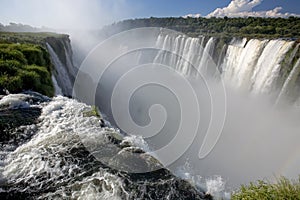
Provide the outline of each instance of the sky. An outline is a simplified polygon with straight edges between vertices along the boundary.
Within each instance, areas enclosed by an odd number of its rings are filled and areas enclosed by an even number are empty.
[[[82,28],[97,28],[123,19],[153,17],[179,16],[204,17],[225,17],[223,16],[234,17],[256,16],[265,17],[287,17],[293,15],[300,16],[300,0],[0,0],[0,23],[5,24],[12,22],[17,23],[28,24],[37,27],[45,26],[52,28],[74,28],[79,26]]]

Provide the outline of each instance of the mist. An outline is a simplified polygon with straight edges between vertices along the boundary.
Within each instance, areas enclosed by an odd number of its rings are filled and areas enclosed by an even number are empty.
[[[240,184],[244,184],[261,179],[274,180],[279,176],[285,176],[289,178],[298,178],[300,159],[298,154],[300,137],[299,133],[300,127],[298,120],[300,116],[300,108],[283,101],[281,106],[276,106],[271,96],[253,95],[247,92],[232,88],[226,82],[222,82],[222,75],[212,73],[204,74],[200,77],[187,76],[177,71],[194,68],[192,60],[185,60],[188,56],[183,54],[182,69],[174,70],[172,63],[172,53],[166,49],[164,54],[156,45],[159,32],[155,29],[151,30],[136,29],[113,37],[105,41],[91,52],[83,63],[78,79],[81,84],[77,88],[75,96],[85,102],[98,105],[104,117],[125,134],[131,134],[142,136],[147,142],[152,154],[176,174],[181,176],[180,169],[188,164],[189,168],[184,172],[189,173],[189,179],[194,180],[199,176],[205,178],[220,175],[227,183],[228,187],[237,188]],[[208,69],[217,68],[210,57],[206,62]],[[183,135],[179,130],[181,125],[187,123]],[[195,136],[193,132],[196,124],[199,125]],[[169,146],[165,153],[159,150]],[[183,80],[187,81],[191,85],[187,86]],[[164,60],[159,60],[159,53]],[[194,91],[195,97],[190,91]]]
[[[109,1],[103,0],[91,0],[87,1],[83,0],[66,0],[62,1],[58,0],[47,0],[43,1],[35,0],[29,0],[25,1],[19,0],[3,0],[1,3],[1,11],[0,18],[2,19],[2,23],[7,24],[11,22],[26,24],[37,27],[43,26],[59,30],[83,30],[98,29],[105,25],[110,24],[121,19],[129,16],[131,9],[125,5],[124,0]]]
[[[74,56],[76,65],[79,66],[83,59],[92,48],[102,40],[98,34],[98,32],[102,27],[124,19],[132,17],[133,8],[126,4],[125,0],[116,0],[112,1],[104,0],[54,0],[25,0],[27,1],[19,0],[1,0],[0,14],[1,24],[8,25],[11,23],[29,25],[38,28],[35,32],[41,32],[48,31],[69,34],[71,39],[74,52]],[[14,29],[14,31],[19,31]]]
[[[276,107],[268,97],[262,96],[253,96],[225,85],[226,96],[218,90],[223,86],[205,76],[206,81],[187,78],[196,92],[197,100],[201,116],[197,133],[187,151],[182,151],[183,155],[168,166],[175,173],[188,162],[190,166],[189,172],[194,176],[199,175],[205,177],[220,175],[233,187],[259,179],[273,179],[277,176],[282,175],[292,178],[297,178],[299,170],[300,159],[299,155],[300,125],[297,120],[300,116],[299,107],[292,106]],[[87,1],[81,0],[47,0],[43,1],[35,0],[22,1],[18,0],[5,0],[1,3],[6,6],[0,16],[4,23],[14,22],[33,25],[38,27],[43,26],[53,28],[57,31],[70,34],[76,67],[80,67],[82,63],[93,48],[108,38],[98,33],[102,27],[129,16],[133,8],[128,8],[123,0],[114,1],[96,0]],[[92,71],[83,69],[78,77],[80,90],[76,97],[87,103],[98,105],[101,111],[114,126],[118,126],[111,107],[111,100],[116,83],[126,73],[138,65],[145,64],[154,60],[159,50],[152,48],[156,41],[157,32],[134,35],[128,42],[126,37],[119,41],[125,42],[122,47],[118,42],[106,45],[103,51],[97,53],[100,57],[96,59]],[[132,120],[139,127],[130,132],[144,137],[153,151],[160,149],[174,138],[182,118],[182,113],[180,102],[177,98],[175,91],[186,91],[180,82],[181,76],[170,69],[167,81],[175,79],[174,92],[169,88],[156,85],[148,85],[138,88],[132,95],[128,105],[123,107],[122,92],[117,95],[120,100],[115,102],[116,110],[128,109]],[[216,127],[224,124],[218,139],[217,135],[213,135],[212,144],[217,137],[217,142],[204,158],[199,158],[199,152],[209,128],[212,115]],[[101,66],[106,66],[111,60],[123,54],[127,53],[110,64],[111,69],[103,71],[104,76],[100,77]],[[126,124],[127,119],[120,111],[118,121]],[[148,50],[131,52],[129,46],[133,50],[140,45]],[[224,123],[222,113],[222,104],[226,105],[226,114]],[[184,120],[192,122],[197,114],[191,114]],[[150,70],[153,76],[159,77],[163,72],[159,70],[155,72]],[[168,156],[156,155],[164,164]],[[210,97],[210,90],[216,91],[212,104]],[[119,91],[126,91],[130,83],[121,86]],[[136,74],[139,79],[147,79],[148,75]],[[213,105],[217,109],[217,117],[211,110]],[[144,62],[138,64],[138,57],[142,55]],[[185,138],[193,135],[178,137],[184,144]],[[172,147],[169,153],[176,151],[181,148]],[[122,131],[129,134],[130,127],[127,123],[127,129]],[[160,63],[162,68],[171,63]],[[157,132],[153,131],[153,127],[161,129]],[[131,82],[135,82],[135,77],[131,76]],[[207,84],[212,85],[209,91]],[[193,131],[188,129],[186,134]],[[156,65],[150,67],[158,69]],[[95,90],[95,97],[91,92]]]
[[[171,167],[175,172],[188,161],[190,167],[189,169],[193,176],[212,177],[216,175],[222,176],[227,183],[227,186],[235,188],[242,184],[247,184],[251,181],[262,180],[276,181],[277,177],[284,176],[294,180],[298,177],[300,160],[299,155],[299,142],[300,137],[299,133],[300,127],[298,120],[300,116],[300,109],[293,107],[277,107],[265,97],[252,97],[248,94],[244,94],[241,92],[228,88],[226,89],[227,97],[227,105],[226,120],[219,140],[208,156],[203,159],[199,159],[198,155],[199,147],[199,143],[201,144],[202,138],[198,136],[189,150]]]

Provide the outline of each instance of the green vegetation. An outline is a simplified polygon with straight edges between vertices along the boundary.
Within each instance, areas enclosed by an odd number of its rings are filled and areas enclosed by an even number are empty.
[[[44,47],[45,47],[46,42],[54,38],[59,39],[63,39],[68,38],[68,35],[62,34],[51,33],[45,32],[40,32],[36,33],[32,32],[0,32],[0,43],[10,43],[33,44],[40,45]]]
[[[30,44],[12,44],[4,43],[0,45],[0,87],[5,88],[13,93],[21,92],[23,90],[31,90],[36,91],[48,96],[53,96],[54,92],[54,88],[52,84],[51,75],[51,64],[49,56],[46,50],[42,47],[38,45]]]
[[[69,36],[64,34],[60,34],[44,32],[23,32],[19,33],[13,32],[0,32],[0,87],[8,90],[13,93],[20,92],[23,90],[33,90],[48,96],[54,96],[54,89],[51,78],[51,72],[52,66],[50,61],[50,57],[46,49],[46,43],[49,43],[59,55],[63,62],[65,63],[64,44],[65,41],[69,41]]]
[[[251,183],[247,186],[242,186],[237,192],[233,193],[232,198],[232,200],[258,200],[256,199],[263,200],[299,200],[300,198],[300,178],[296,181],[291,181],[283,177],[279,178],[276,183],[270,183],[263,181],[257,181],[257,183]]]
[[[128,29],[140,27],[163,27],[182,32],[190,36],[195,37],[202,35],[221,37],[237,37],[260,38],[285,38],[300,39],[300,18],[296,17],[282,18],[257,18],[253,17],[243,18],[230,18],[226,17],[222,18],[181,18],[170,17],[168,18],[156,18],[152,17],[145,19],[133,19],[122,21],[106,27],[103,30],[106,35],[110,35]]]
[[[100,118],[101,118],[101,116],[99,112],[97,107],[94,105],[92,107],[91,105],[91,110],[84,111],[83,114],[84,117],[90,117],[94,116]]]

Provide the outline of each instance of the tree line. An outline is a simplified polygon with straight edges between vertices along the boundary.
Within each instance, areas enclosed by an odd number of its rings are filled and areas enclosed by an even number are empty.
[[[226,17],[222,18],[205,18],[201,17],[197,18],[187,17],[188,18],[178,17],[172,17],[162,18],[150,17],[152,18],[136,19],[130,19],[118,22],[108,26],[105,26],[102,30],[104,33],[110,35],[128,29],[142,27],[162,27],[171,29],[182,32],[190,36],[195,37],[200,35],[228,37],[239,37],[262,38],[287,38],[296,40],[300,38],[300,17],[278,18],[260,18],[256,17],[238,18],[230,18]]]

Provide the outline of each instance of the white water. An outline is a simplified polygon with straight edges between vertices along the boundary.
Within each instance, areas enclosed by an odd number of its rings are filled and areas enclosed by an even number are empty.
[[[10,94],[5,96],[1,99],[0,100],[0,108],[3,107],[5,107],[11,109],[26,108],[30,107],[30,104],[24,100],[31,96],[24,94]]]
[[[225,59],[222,66],[224,74],[225,81],[230,83],[234,87],[249,90],[251,89],[251,79],[254,69],[259,57],[261,54],[263,49],[268,41],[264,40],[253,39],[248,42],[244,48],[245,43],[244,39],[240,41],[240,44],[236,42],[229,45]]]
[[[194,175],[190,172],[194,171],[188,160],[187,160],[184,165],[180,167],[176,170],[176,174],[183,179],[186,180],[195,187],[197,188],[201,188],[205,189],[206,193],[213,195],[214,199],[219,200],[225,200],[230,199],[230,191],[227,191],[225,185],[226,185],[226,181],[220,176],[216,175],[208,177],[205,178],[199,175]]]
[[[270,93],[275,85],[276,78],[278,78],[281,66],[280,64],[288,50],[291,48],[294,42],[290,42],[278,40],[271,40],[266,46],[258,60],[257,65],[256,65],[251,79],[252,81],[252,91],[255,93]]]
[[[51,78],[54,86],[55,92],[56,97],[58,95],[63,95],[62,89],[60,88],[54,75],[52,74]]]
[[[42,113],[39,119],[40,122],[34,126],[37,131],[33,137],[29,141],[18,147],[14,150],[6,152],[2,152],[6,157],[1,164],[0,170],[1,174],[0,182],[18,186],[17,190],[21,192],[37,192],[36,199],[95,199],[104,200],[143,199],[143,196],[149,198],[147,187],[154,188],[151,192],[171,200],[177,195],[177,189],[173,188],[174,178],[163,179],[159,181],[153,180],[149,183],[145,181],[130,182],[126,174],[121,177],[122,172],[115,173],[107,168],[97,165],[96,161],[92,159],[85,159],[81,153],[83,147],[83,143],[91,142],[94,144],[104,144],[109,142],[104,135],[113,135],[118,138],[123,138],[121,144],[125,143],[130,145],[127,149],[138,149],[149,150],[147,144],[142,137],[132,136],[123,137],[118,131],[112,128],[101,127],[99,118],[94,116],[85,116],[85,113],[91,111],[91,107],[77,101],[60,96],[53,98],[51,102],[48,102],[37,105],[42,109]],[[5,99],[13,101],[19,97],[19,101],[23,100],[24,95],[10,95]],[[131,185],[134,185],[139,188],[126,187],[125,180]],[[118,156],[122,155],[127,147],[118,152]],[[24,130],[31,130],[32,126],[26,126]],[[167,191],[160,188],[166,186]],[[47,187],[54,188],[47,191]],[[145,159],[146,153],[141,156]],[[110,158],[115,160],[115,157]]]
[[[191,75],[196,74],[201,71],[203,67],[206,68],[209,63],[209,55],[213,52],[214,44],[214,38],[210,38],[204,47],[204,43],[205,37],[195,38],[188,37],[181,35],[176,35],[178,36],[160,34],[156,42],[156,48],[160,50],[154,59],[154,63],[159,63],[164,64],[173,68],[179,72],[187,76]],[[206,71],[206,69],[203,70]]]
[[[202,74],[203,73],[209,72],[208,71],[211,66],[210,62],[211,62],[212,59],[211,58],[214,48],[214,45],[215,41],[213,37],[211,37],[208,41],[206,45],[205,46],[203,53],[201,57],[201,60],[199,66],[201,70]]]
[[[245,46],[241,45],[236,45],[236,41],[229,46],[227,52],[222,68],[225,70],[223,75],[226,82],[236,88],[248,90],[255,94],[270,94],[276,90],[276,81],[280,74],[279,74],[281,67],[281,63],[284,58],[286,54],[290,49],[293,46],[294,42],[287,41],[281,40],[265,40],[251,39]],[[244,40],[240,42],[244,45]]]
[[[205,187],[212,193],[217,194],[224,191],[224,180],[219,176],[213,176],[210,174],[221,174],[226,177],[230,177],[232,182],[236,184],[243,183],[267,176],[270,177],[273,172],[277,174],[282,173],[278,167],[285,162],[285,156],[289,155],[294,149],[295,144],[288,149],[278,153],[278,158],[270,152],[262,153],[258,155],[263,161],[257,164],[257,170],[253,164],[257,162],[256,156],[257,152],[251,152],[258,148],[260,152],[270,149],[275,152],[282,143],[286,144],[289,139],[294,139],[299,138],[294,134],[297,129],[292,123],[290,131],[286,124],[282,118],[277,116],[273,119],[273,113],[266,109],[264,114],[258,113],[263,109],[259,107],[254,103],[244,103],[244,99],[234,99],[231,103],[233,115],[229,117],[229,123],[225,129],[223,139],[220,144],[209,158],[201,163],[198,174],[208,175],[210,177],[205,178]],[[295,42],[280,40],[262,40],[252,39],[248,41],[247,39],[236,39],[231,42],[228,48],[224,59],[222,63],[223,74],[226,84],[238,89],[250,91],[255,95],[260,94],[270,94],[279,88],[275,88],[278,77],[282,68],[281,63],[284,58]],[[153,62],[171,66],[176,70],[187,76],[192,75],[196,69],[204,73],[210,70],[209,57],[214,52],[217,40],[211,38],[205,43],[205,37],[194,38],[178,35],[176,36],[160,34],[156,42],[156,47],[160,49]],[[295,66],[284,85],[282,93],[288,88],[294,87],[294,83],[298,76],[298,65]],[[272,124],[274,119],[275,122],[283,121],[283,127]],[[250,108],[244,108],[236,109],[236,104],[242,104]],[[143,146],[143,142],[138,142],[139,146]],[[235,139],[238,144],[232,144]],[[187,176],[192,179],[194,175]],[[137,55],[139,60],[142,55]],[[234,146],[228,147],[228,143]],[[230,155],[224,155],[228,151]],[[192,63],[192,68],[188,62]],[[281,134],[287,131],[287,134]],[[227,138],[231,138],[229,142]],[[229,160],[233,162],[226,162]]]
[[[300,59],[298,59],[289,75],[286,80],[279,95],[276,103],[280,103],[281,101],[285,100],[289,102],[293,102],[288,98],[293,98],[294,96],[300,96],[295,88],[299,90],[299,86],[296,85],[296,82],[299,77],[300,73]],[[295,94],[296,92],[296,95]]]
[[[299,117],[298,111],[293,112],[287,111],[282,112],[273,110],[271,105],[265,101],[264,97],[270,95],[276,98],[280,91],[279,99],[289,95],[293,98],[293,103],[298,98],[296,105],[300,106],[299,89],[299,81],[300,68],[298,60],[294,66],[289,66],[297,53],[299,44],[294,50],[295,42],[282,40],[250,39],[233,39],[227,48],[226,53],[221,65],[223,79],[229,88],[235,88],[230,93],[229,104],[227,122],[224,127],[222,137],[209,157],[198,162],[196,157],[192,164],[196,169],[192,176],[187,169],[174,171],[177,175],[196,183],[197,175],[208,176],[205,187],[214,194],[224,190],[224,180],[219,176],[212,176],[216,174],[222,174],[234,188],[239,184],[266,178],[270,180],[276,175],[284,175],[290,178],[297,176],[296,168],[290,168],[289,171],[284,171],[281,166],[288,162],[288,158],[295,150],[295,143],[285,146],[286,141],[294,141],[298,136],[299,129],[292,116]],[[210,70],[210,65],[206,62],[213,53],[218,42],[211,37],[205,44],[202,38],[192,38],[183,36],[161,35],[157,39],[156,46],[162,49],[157,55],[154,62],[162,63],[172,67],[186,76],[192,75],[191,65],[185,65],[184,58],[203,73]],[[281,73],[292,68],[284,81],[280,86]],[[238,92],[245,91],[252,93],[252,98],[245,97]],[[286,56],[290,56],[288,64],[282,64]],[[166,54],[164,50],[170,50],[172,56]],[[256,154],[260,157],[260,162],[256,158]],[[182,60],[174,55],[181,55]]]
[[[38,124],[38,132],[30,141],[19,147],[13,152],[8,155],[5,161],[7,163],[1,171],[4,179],[15,183],[22,182],[26,182],[30,183],[30,187],[38,187],[48,183],[38,179],[39,176],[43,176],[45,173],[49,175],[49,180],[57,183],[67,181],[74,170],[78,170],[80,166],[76,166],[76,162],[67,162],[68,159],[77,159],[75,158],[61,157],[58,155],[68,155],[68,151],[72,148],[79,147],[81,143],[79,135],[81,134],[96,133],[100,134],[107,131],[112,131],[112,129],[100,128],[99,120],[95,117],[83,117],[82,112],[92,109],[89,106],[67,98],[59,96],[54,98],[55,99],[43,108],[41,118],[42,122]],[[72,198],[81,199],[85,199],[88,197],[92,199],[120,199],[119,194],[122,189],[122,184],[121,179],[103,169],[99,168],[96,172],[80,181],[76,181],[72,184],[67,186],[67,188],[57,188],[57,192],[45,194],[40,198],[52,198],[57,195],[64,196],[68,196],[65,191],[72,190]],[[96,187],[102,187],[102,190],[97,190]]]
[[[289,68],[289,66],[282,66],[281,64],[287,53],[294,45],[294,41],[277,40],[255,39],[246,40],[246,38],[240,39],[234,38],[228,46],[226,53],[221,65],[223,73],[222,75],[226,83],[232,87],[240,90],[249,91],[254,94],[264,94],[271,95],[282,88],[276,88],[281,75],[280,72],[283,67]],[[172,67],[176,70],[187,76],[199,72],[203,75],[209,72],[216,64],[211,63],[217,41],[212,37],[204,44],[205,38],[200,36],[199,38],[193,38],[181,35],[174,36],[170,34],[160,34],[157,39],[156,44],[156,48],[160,49],[154,60],[154,63],[161,63]],[[294,49],[289,62],[290,64],[300,46],[298,44]],[[297,74],[291,75],[287,75],[297,77]]]
[[[66,62],[66,65],[69,76],[71,80],[71,84],[73,82],[76,76],[77,70],[77,69],[74,64],[73,61],[73,53],[71,45],[69,42],[64,42],[64,46]]]
[[[70,78],[70,74],[67,69],[68,66],[70,68],[69,63],[67,67],[61,62],[58,56],[50,45],[47,43],[46,45],[51,56],[51,60],[55,68],[55,70],[53,73],[55,77],[57,82],[61,89],[63,94],[71,96],[72,92],[72,82]],[[70,62],[69,60],[68,63]],[[68,57],[67,55],[66,57]],[[68,61],[68,58],[67,59]]]

